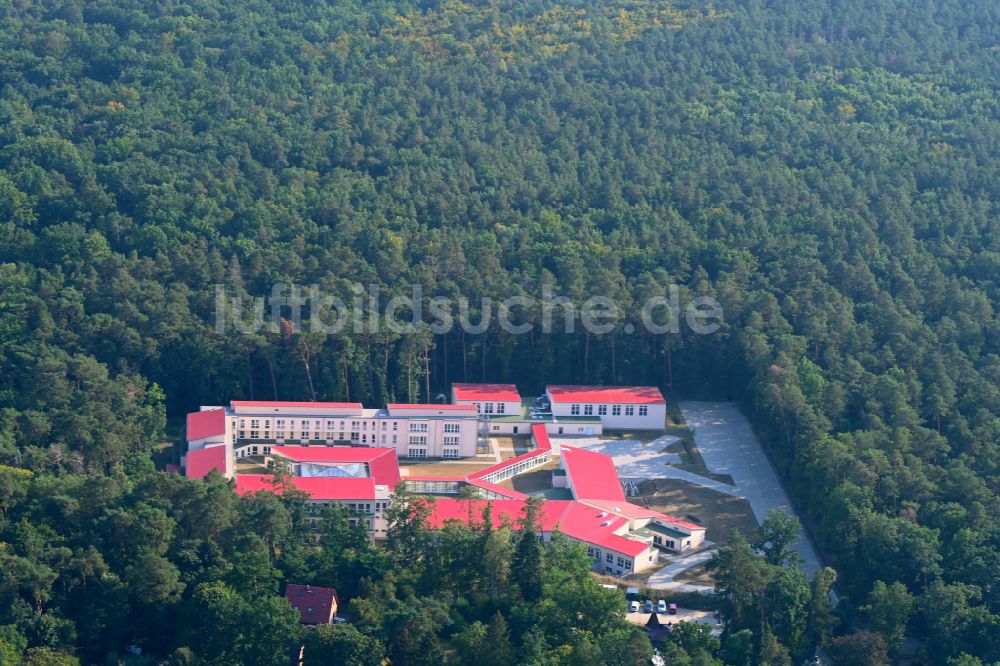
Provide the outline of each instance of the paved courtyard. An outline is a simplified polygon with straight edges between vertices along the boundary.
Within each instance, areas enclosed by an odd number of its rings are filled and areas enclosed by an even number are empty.
[[[672,466],[681,462],[680,455],[661,451],[678,438],[666,435],[648,443],[635,440],[607,440],[596,437],[573,439],[565,444],[601,452],[612,456],[621,479],[635,481],[668,478],[684,480],[727,495],[746,498],[758,523],[765,519],[769,510],[778,508],[794,514],[789,500],[747,420],[732,403],[696,402],[680,402],[679,406],[707,469],[714,474],[727,475],[734,481],[732,485]],[[650,577],[650,587],[691,591],[706,591],[711,588],[675,582],[672,577],[681,571],[709,559],[712,550],[685,558],[667,558],[671,563]],[[803,533],[794,545],[802,560],[802,570],[811,578],[819,568],[819,558]]]
[[[794,513],[790,502],[748,421],[733,403],[694,402],[680,402],[679,406],[687,424],[694,434],[695,443],[708,469],[713,473],[728,474],[733,480],[737,491],[749,501],[757,521],[761,522],[771,509],[778,508]],[[819,568],[819,560],[814,549],[801,532],[795,547],[802,559],[802,569],[810,579]]]
[[[628,480],[640,480],[654,478],[663,478],[669,471],[668,463],[681,463],[680,454],[663,452],[662,449],[677,441],[677,437],[666,435],[652,441],[644,443],[638,440],[624,439],[607,440],[596,437],[579,438],[564,442],[566,445],[584,448],[606,454],[613,458],[619,477]]]

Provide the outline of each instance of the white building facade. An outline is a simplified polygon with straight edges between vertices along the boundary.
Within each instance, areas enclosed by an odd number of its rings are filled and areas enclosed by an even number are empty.
[[[454,459],[476,456],[479,418],[475,407],[467,405],[391,404],[382,409],[366,409],[359,403],[234,401],[227,407],[204,408],[188,417],[188,451],[224,444],[231,449],[235,457],[270,454],[270,446],[274,444],[319,445],[346,445],[393,448],[399,457],[410,458],[436,457]],[[204,412],[214,412],[211,418]],[[201,427],[210,418],[210,423]]]
[[[545,389],[554,418],[598,417],[604,429],[639,430],[661,430],[665,427],[666,413],[666,401],[658,388],[641,386],[623,387],[551,385]]]

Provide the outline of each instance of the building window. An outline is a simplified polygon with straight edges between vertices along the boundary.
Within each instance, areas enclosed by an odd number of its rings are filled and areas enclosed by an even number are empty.
[[[647,416],[648,414],[648,407],[644,405],[642,405],[638,407],[638,412],[639,416]]]
[[[607,405],[598,405],[598,414],[599,416],[603,416],[607,415]]]
[[[259,432],[255,430],[251,430],[250,434],[250,438],[253,439],[259,439]]]
[[[384,431],[388,430],[387,429],[388,423],[385,421],[384,420],[381,424],[381,429]]]
[[[408,448],[408,457],[413,458],[427,458],[427,448]]]
[[[460,438],[455,436],[445,436],[443,439],[443,446],[459,446]]]
[[[424,433],[428,432],[428,423],[410,423],[409,428],[409,432],[414,433],[416,432],[420,433]]]
[[[444,433],[456,433],[460,432],[460,424],[456,423],[446,423],[444,426]]]
[[[444,448],[442,454],[443,458],[455,459],[459,458],[459,453],[458,449],[454,449]]]
[[[259,429],[259,420],[257,419],[252,419],[251,422],[251,429]]]
[[[492,403],[485,403],[484,408],[485,413],[488,414],[493,414],[494,412],[494,404]]]
[[[427,438],[428,437],[424,436],[413,435],[409,437],[409,445],[426,446],[427,444]]]
[[[589,416],[593,415],[593,405],[589,404],[585,404],[587,405],[584,405],[584,414],[585,416]]]
[[[502,403],[497,403],[497,413],[500,414],[504,414],[505,412],[505,403],[500,402]]]
[[[626,405],[625,408],[625,415],[628,416],[633,416],[634,414],[634,406],[630,405]]]
[[[573,404],[571,405],[571,409],[570,411],[571,415],[579,415],[580,413],[580,405],[578,404]]]
[[[607,554],[606,555],[606,562],[610,564],[614,564],[614,558],[613,554],[609,553]]]
[[[621,405],[613,405],[612,408],[612,416],[620,416],[621,414]]]

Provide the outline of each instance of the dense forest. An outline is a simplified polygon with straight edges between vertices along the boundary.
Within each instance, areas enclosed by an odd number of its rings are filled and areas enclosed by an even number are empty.
[[[894,655],[904,632],[919,638],[928,663],[1000,662],[1000,326],[995,309],[1000,301],[1000,6],[993,0],[677,0],[527,0],[326,2],[70,0],[64,3],[0,0],[0,594],[0,663],[55,663],[61,658],[99,664],[133,644],[176,660],[265,664],[289,617],[277,601],[278,578],[322,572],[298,547],[295,498],[235,500],[220,481],[191,482],[155,471],[151,452],[189,409],[237,398],[427,401],[458,380],[510,380],[527,393],[556,382],[657,384],[676,396],[734,398],[751,416],[836,575],[844,664],[880,640]],[[592,294],[610,296],[627,312],[609,334],[395,333],[385,330],[320,336],[292,327],[250,334],[216,330],[216,292],[263,297],[278,282],[315,285],[346,300],[357,283],[398,295],[419,283],[427,295],[503,298],[538,294],[544,285],[579,302]],[[357,546],[353,571],[325,576],[362,600],[379,599],[398,625],[358,624],[355,637],[329,636],[329,645],[387,650],[394,663],[419,663],[395,641],[416,598],[424,627],[409,640],[446,643],[447,654],[507,635],[512,663],[617,663],[602,632],[628,632],[613,616],[583,642],[571,618],[541,636],[523,587],[462,609],[445,602],[456,585],[390,566],[392,555]],[[723,304],[724,326],[714,335],[653,335],[637,324],[635,306],[675,285]],[[559,594],[561,574],[586,587],[572,549],[556,545],[539,594]],[[780,577],[760,560],[736,537],[726,548],[762,582]],[[198,654],[189,632],[220,621],[234,628]],[[781,619],[746,627],[758,664]],[[700,645],[692,660],[722,658],[727,646]],[[467,529],[456,541],[488,538]],[[836,639],[811,633],[834,652]]]

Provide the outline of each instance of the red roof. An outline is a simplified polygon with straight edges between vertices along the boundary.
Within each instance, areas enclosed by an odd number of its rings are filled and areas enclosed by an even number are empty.
[[[630,519],[653,518],[690,530],[704,530],[705,526],[673,517],[669,515],[628,502],[617,502],[602,500],[589,500],[585,503],[622,515]]]
[[[531,433],[535,441],[538,450],[551,450],[551,444],[548,433],[544,424],[533,424],[531,427]]]
[[[522,516],[526,501],[518,499],[497,500],[438,498],[435,502],[434,509],[429,519],[429,525],[433,528],[442,528],[447,521],[457,520],[467,525],[470,513],[474,521],[481,521],[482,511],[489,503],[493,506],[491,519],[494,526],[498,526],[505,522],[515,524]],[[544,502],[539,513],[539,521],[542,532],[550,532],[555,528],[565,508],[571,502],[564,500],[550,500]]]
[[[226,474],[226,446],[220,445],[187,452],[186,459],[186,477],[198,479],[203,478],[212,470],[217,469],[222,475]]]
[[[289,583],[286,587],[285,596],[294,609],[298,610],[301,623],[310,625],[319,624],[328,624],[332,621],[338,607],[339,602],[336,591],[332,588],[327,588]]]
[[[276,408],[287,407],[324,408],[363,408],[362,403],[352,402],[326,402],[294,401],[290,402],[286,401],[231,401],[232,407],[272,407]]]
[[[562,464],[566,471],[574,497],[583,500],[607,500],[625,502],[626,500],[612,458],[602,453],[563,445],[561,449]]]
[[[620,387],[592,386],[553,385],[547,387],[547,391],[553,402],[562,403],[574,402],[583,403],[656,404],[666,404],[665,399],[657,387],[645,386]]]
[[[389,448],[284,445],[271,447],[271,452],[297,462],[338,463],[367,463],[370,475],[377,484],[393,487],[400,481],[398,462],[395,449]]]
[[[375,480],[371,478],[325,477],[292,477],[291,481],[296,488],[309,494],[311,499],[320,501],[329,500],[372,500],[376,499]],[[242,495],[259,491],[274,491],[271,475],[261,474],[241,474],[237,476],[235,489],[238,494]]]
[[[490,383],[453,383],[452,388],[455,399],[478,401],[484,400],[505,401],[515,401],[520,402],[521,398],[516,385],[512,384]]]
[[[568,536],[634,557],[646,550],[649,546],[645,543],[620,536],[613,533],[627,525],[627,520],[574,501],[570,502],[559,523],[559,530]]]
[[[187,442],[225,434],[226,426],[225,411],[222,407],[203,411],[192,412],[187,415],[186,424],[186,432]]]
[[[621,529],[628,523],[625,519],[601,512],[580,502],[563,500],[548,500],[543,503],[539,515],[540,532],[551,532],[558,530],[571,538],[633,557],[637,556],[649,548],[647,544],[614,534],[615,530]],[[495,526],[507,522],[514,524],[521,518],[525,504],[524,500],[468,500],[447,498],[436,500],[434,510],[429,520],[431,528],[441,528],[448,520],[456,520],[468,524],[470,514],[474,521],[481,521],[483,510],[488,503],[492,505],[492,521]]]

